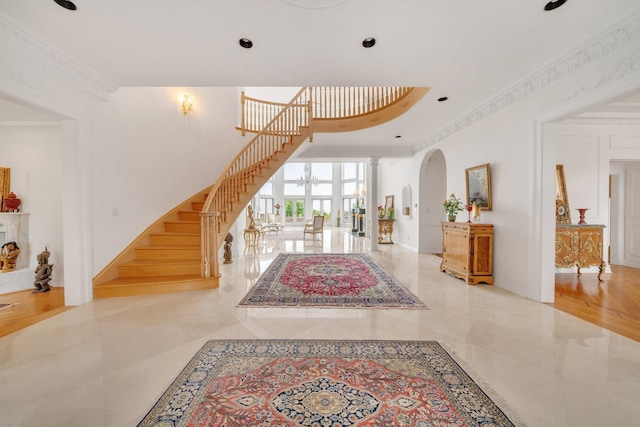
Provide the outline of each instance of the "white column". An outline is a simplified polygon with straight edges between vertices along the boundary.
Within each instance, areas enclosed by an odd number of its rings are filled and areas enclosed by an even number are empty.
[[[368,221],[368,234],[370,238],[370,245],[371,251],[378,251],[378,230],[377,217],[378,195],[378,167],[379,157],[370,157],[369,162],[370,167],[369,170],[370,176],[369,176],[367,192],[369,193],[368,202],[366,208],[366,214]]]

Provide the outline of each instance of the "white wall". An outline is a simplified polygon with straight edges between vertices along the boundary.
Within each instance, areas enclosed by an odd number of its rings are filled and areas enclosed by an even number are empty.
[[[91,124],[91,167],[94,264],[93,275],[97,273],[145,229],[162,215],[194,194],[213,184],[236,153],[251,139],[252,135],[242,137],[236,129],[236,106],[238,102],[237,88],[120,88],[108,101],[92,112]],[[186,117],[182,114],[178,99],[184,90],[194,97],[194,112]]]
[[[51,253],[50,261],[54,266],[51,284],[55,286],[62,285],[64,276],[64,254],[62,244],[62,128],[54,123],[0,123],[0,161],[3,167],[11,167],[11,189],[22,201],[21,212],[29,213],[29,245],[21,248],[20,257],[27,257],[30,270],[35,270],[37,254],[43,251],[46,246]]]

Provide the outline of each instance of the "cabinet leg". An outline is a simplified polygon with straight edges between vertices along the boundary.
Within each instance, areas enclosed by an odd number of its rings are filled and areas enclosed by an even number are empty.
[[[604,281],[601,278],[601,276],[604,271],[604,265],[602,264],[599,266],[598,281]]]

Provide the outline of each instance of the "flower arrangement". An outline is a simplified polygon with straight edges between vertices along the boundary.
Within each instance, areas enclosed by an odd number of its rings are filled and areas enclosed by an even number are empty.
[[[442,203],[445,211],[447,215],[454,216],[459,212],[463,210],[464,206],[461,199],[457,198],[454,193],[451,193],[448,199],[443,199]]]
[[[275,206],[274,207],[276,211],[276,214],[279,214],[280,206],[281,205],[277,203],[273,205]]]
[[[378,216],[380,218],[384,218],[384,209],[382,205],[377,206]]]

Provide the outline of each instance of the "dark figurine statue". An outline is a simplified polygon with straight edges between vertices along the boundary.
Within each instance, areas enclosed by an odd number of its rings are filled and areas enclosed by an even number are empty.
[[[232,237],[231,233],[227,233],[227,234],[224,240],[225,240],[224,251],[224,264],[229,264],[233,262],[232,257],[232,246],[231,244],[233,240],[233,235]]]
[[[36,289],[32,293],[38,293],[50,291],[49,283],[51,279],[53,264],[48,264],[50,253],[45,246],[45,250],[37,256],[38,266],[36,267],[34,285]]]

